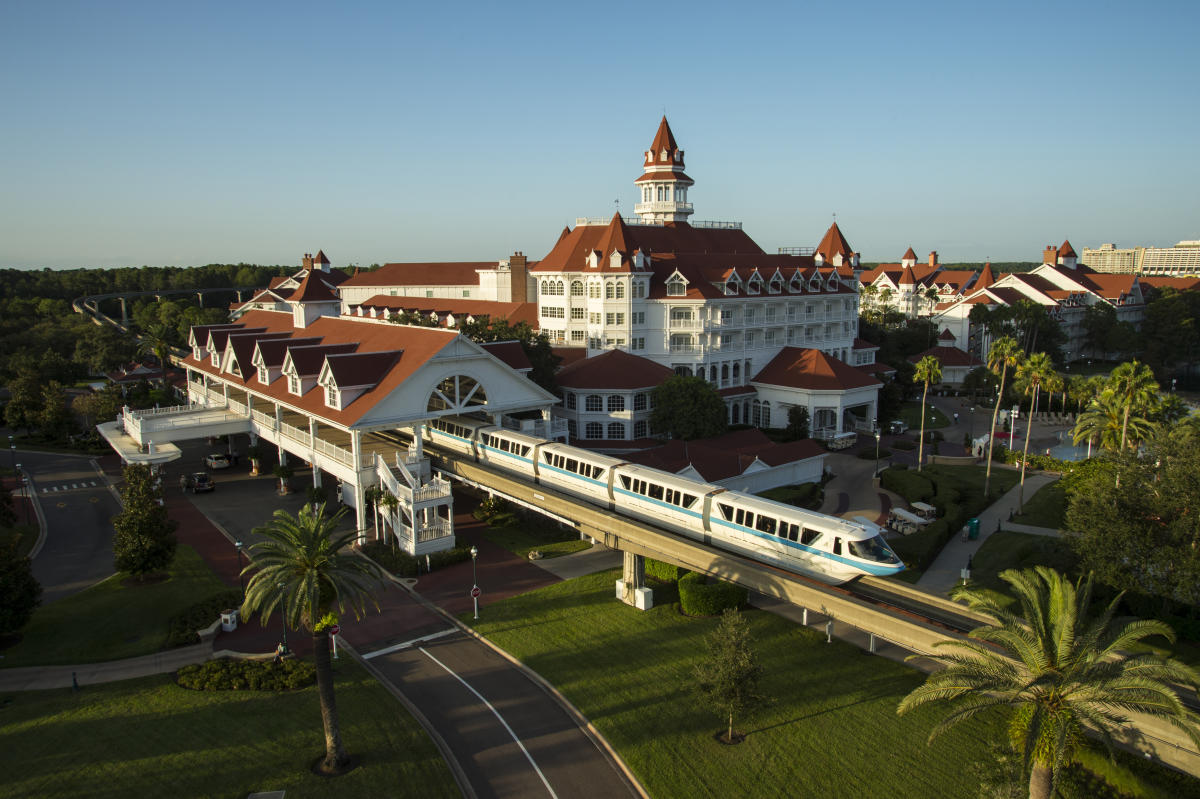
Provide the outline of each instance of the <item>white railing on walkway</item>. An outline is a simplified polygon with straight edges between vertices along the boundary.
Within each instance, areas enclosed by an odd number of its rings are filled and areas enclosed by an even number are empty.
[[[256,421],[268,428],[274,430],[276,427],[276,416],[255,409],[251,409],[251,417]]]
[[[297,441],[307,446],[312,447],[312,438],[309,432],[282,421],[279,424],[279,432],[287,437]]]
[[[453,532],[452,525],[444,521],[430,523],[421,525],[416,528],[416,542],[420,543],[450,536]]]
[[[354,463],[353,452],[318,438],[312,441],[312,447],[315,452],[325,455],[339,461],[345,465],[353,467]]]
[[[131,410],[127,413],[130,418],[138,419],[169,414],[175,414],[190,411],[205,409],[206,406],[196,403],[190,403],[186,405],[178,405],[167,407],[149,409]]]

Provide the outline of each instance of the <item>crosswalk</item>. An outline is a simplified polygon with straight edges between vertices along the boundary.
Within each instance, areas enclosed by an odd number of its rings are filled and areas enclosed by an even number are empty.
[[[100,484],[93,480],[91,481],[82,481],[71,483],[65,483],[58,485],[40,487],[41,493],[45,494],[61,492],[85,488],[96,487]]]

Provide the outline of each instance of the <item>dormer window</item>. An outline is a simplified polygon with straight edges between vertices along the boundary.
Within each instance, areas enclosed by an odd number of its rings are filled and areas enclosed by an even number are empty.
[[[686,284],[682,278],[677,276],[670,279],[666,284],[667,296],[680,297],[686,295]]]
[[[259,366],[257,372],[257,377],[259,382],[263,384],[268,384],[269,382],[268,370],[266,366]]]
[[[782,281],[778,277],[774,277],[770,282],[768,288],[770,294],[779,294],[782,290]]]
[[[301,382],[299,377],[294,374],[288,374],[288,388],[290,394],[297,395],[301,395]]]
[[[736,281],[730,280],[725,284],[724,291],[725,295],[729,296],[738,294],[738,289]]]
[[[327,386],[326,399],[326,405],[331,408],[340,409],[339,392],[336,386],[331,384],[332,385]]]
[[[756,295],[760,293],[762,284],[761,280],[757,278],[753,278],[747,285],[747,293],[749,294]]]
[[[219,367],[219,353],[215,351],[212,351],[210,360],[213,367]]]

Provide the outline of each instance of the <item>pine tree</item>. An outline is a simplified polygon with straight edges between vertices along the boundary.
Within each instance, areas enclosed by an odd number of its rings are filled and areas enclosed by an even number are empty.
[[[112,519],[115,535],[113,543],[115,569],[139,577],[164,569],[173,561],[177,543],[174,532],[179,523],[169,517],[162,502],[162,492],[148,466],[134,463],[124,469],[121,496],[123,511]]]
[[[732,608],[725,611],[718,627],[708,639],[708,662],[697,666],[695,672],[697,687],[701,694],[728,723],[726,742],[733,743],[734,716],[761,703],[765,698],[757,692],[758,682],[763,672],[751,647],[748,625],[739,612]]]

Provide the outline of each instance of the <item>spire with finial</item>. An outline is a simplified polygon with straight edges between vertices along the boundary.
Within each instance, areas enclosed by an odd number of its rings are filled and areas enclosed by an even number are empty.
[[[692,212],[692,206],[687,201],[687,188],[693,185],[693,180],[684,173],[684,152],[678,147],[664,114],[650,148],[644,153],[643,174],[635,182],[639,189],[640,200],[634,207],[635,214],[646,220],[667,222],[686,221]]]

